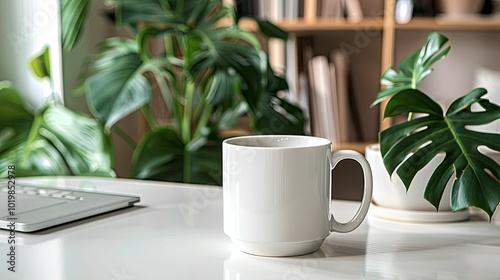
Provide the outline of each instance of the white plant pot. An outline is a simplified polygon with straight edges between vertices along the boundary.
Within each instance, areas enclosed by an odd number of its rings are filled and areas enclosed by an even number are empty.
[[[438,12],[443,13],[450,15],[465,15],[476,14],[480,12],[482,7],[484,4],[484,0],[438,0],[437,3]]]
[[[377,205],[385,207],[405,210],[422,211],[435,211],[435,208],[426,200],[423,197],[425,187],[433,171],[444,159],[444,155],[438,155],[426,166],[416,174],[415,178],[407,191],[399,176],[395,173],[390,177],[385,168],[378,143],[366,147],[366,157],[372,169],[374,185],[373,196],[373,200]],[[449,196],[450,198],[451,180],[446,187],[439,209],[446,211],[451,210]]]
[[[439,211],[437,211],[432,204],[423,198],[425,187],[435,168],[441,163],[444,158],[444,154],[437,156],[418,172],[407,191],[399,176],[395,173],[390,177],[384,166],[378,143],[366,147],[365,152],[366,157],[372,169],[373,177],[373,184],[372,213],[376,215],[398,220],[422,222],[436,222],[466,220],[469,216],[468,211],[462,211],[455,213],[451,211],[450,200],[450,193],[453,178],[448,183],[443,194],[439,207]]]

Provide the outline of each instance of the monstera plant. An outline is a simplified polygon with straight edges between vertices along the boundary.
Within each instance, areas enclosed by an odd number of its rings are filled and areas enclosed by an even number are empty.
[[[17,176],[50,175],[59,175],[70,174],[96,176],[114,176],[111,138],[105,131],[101,122],[90,117],[72,111],[64,106],[52,96],[47,100],[46,104],[37,110],[32,109],[10,81],[0,81],[0,178],[7,178],[7,170],[14,169]],[[32,72],[40,79],[51,79],[51,74],[49,50],[45,49],[41,54],[33,58],[30,63]]]
[[[500,165],[478,149],[481,145],[500,152],[500,134],[473,131],[474,126],[487,124],[500,118],[500,107],[483,98],[487,91],[482,88],[477,88],[457,99],[445,110],[417,86],[431,72],[433,64],[446,56],[451,48],[445,46],[448,40],[444,35],[434,32],[429,35],[423,46],[401,61],[398,71],[391,66],[383,75],[381,81],[386,87],[378,95],[373,105],[389,98],[384,111],[384,117],[393,117],[408,114],[408,120],[394,125],[379,133],[380,147],[384,164],[389,174],[396,172],[407,189],[417,173],[436,156],[441,153],[445,154],[444,159],[433,172],[424,191],[424,197],[437,209],[446,185],[450,178],[454,178],[451,193],[451,209],[457,211],[472,206],[482,209],[491,217],[500,201]],[[414,117],[417,113],[421,117]],[[473,105],[479,108],[474,110]]]
[[[97,52],[83,73],[84,80],[83,87],[93,117],[74,112],[53,98],[37,112],[26,109],[23,98],[8,81],[0,82],[0,168],[6,172],[8,166],[16,166],[17,176],[44,175],[76,175],[113,176],[113,145],[111,136],[114,132],[129,142],[134,150],[132,176],[136,178],[210,184],[222,184],[222,144],[223,132],[232,129],[243,116],[248,116],[251,133],[266,134],[303,134],[304,115],[298,107],[288,102],[284,93],[288,87],[286,81],[274,73],[258,40],[259,31],[268,36],[286,39],[286,33],[267,21],[256,20],[258,28],[249,31],[238,27],[239,19],[233,9],[223,6],[220,0],[106,0],[114,7],[117,26],[128,30],[132,38],[109,38],[97,46]],[[62,0],[61,4],[62,38],[64,50],[69,50],[78,42],[91,1]],[[149,132],[136,144],[115,125],[118,121],[135,111],[141,111],[149,125]],[[37,77],[50,79],[50,66],[47,50],[30,62]],[[156,120],[154,112],[154,94],[160,94],[162,104],[168,111],[171,120],[166,124]],[[158,41],[163,47],[158,51]]]
[[[275,74],[258,40],[259,31],[268,36],[286,40],[286,33],[267,21],[256,20],[256,28],[250,31],[239,27],[239,19],[232,8],[223,6],[221,0],[112,0],[106,2],[114,7],[117,26],[128,30],[132,38],[109,38],[99,44],[90,64],[83,73],[84,79],[83,86],[89,108],[104,136],[94,135],[95,130],[80,126],[64,127],[57,131],[52,130],[55,118],[61,122],[73,120],[73,115],[62,116],[62,104],[57,116],[38,120],[29,112],[25,115],[27,128],[37,123],[52,146],[52,157],[67,152],[83,162],[93,163],[94,159],[80,155],[78,147],[71,147],[72,137],[86,137],[88,143],[102,140],[106,147],[108,136],[114,132],[131,142],[115,124],[134,111],[141,111],[149,126],[149,132],[137,143],[130,143],[134,149],[132,175],[136,178],[210,184],[221,184],[222,142],[222,132],[232,129],[243,116],[248,116],[251,133],[264,134],[303,134],[304,118],[301,110],[286,100],[287,83],[285,79]],[[90,1],[63,0],[62,5],[63,45],[67,50],[77,42]],[[169,115],[167,122],[160,122],[155,116],[154,108],[160,105],[165,107]],[[50,145],[40,145],[40,156],[45,156]],[[48,172],[45,174],[82,174],[76,168],[74,172]],[[72,165],[73,161],[64,159],[64,167]],[[103,150],[98,147],[94,150],[98,154]],[[50,170],[58,170],[56,164]],[[157,93],[161,98],[152,98]]]

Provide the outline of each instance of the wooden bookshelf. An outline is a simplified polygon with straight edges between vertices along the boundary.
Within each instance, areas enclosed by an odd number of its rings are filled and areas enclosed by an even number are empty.
[[[371,79],[372,83],[380,78],[381,74],[389,67],[395,64],[395,53],[400,47],[396,45],[397,38],[406,32],[419,31],[447,31],[460,32],[483,31],[500,31],[500,18],[490,17],[469,17],[460,19],[440,16],[433,18],[414,17],[408,24],[399,24],[395,22],[394,13],[396,0],[375,0],[380,4],[378,9],[373,10],[373,0],[362,0],[360,5],[370,5],[364,18],[358,21],[350,21],[346,19],[327,19],[319,17],[315,17],[310,14],[305,18],[294,20],[286,19],[277,21],[274,23],[289,33],[289,38],[296,38],[312,36],[322,38],[320,43],[314,46],[315,50],[319,49],[324,51],[329,43],[332,48],[341,40],[353,46],[353,42],[342,39],[335,41],[337,37],[345,38],[345,34],[359,34],[367,31],[378,32],[379,40],[376,47],[369,46],[376,49],[376,56],[379,61],[375,69],[369,68],[375,78]],[[378,108],[372,109],[361,107],[360,110],[379,110],[377,131],[383,130],[393,124],[393,119],[383,120],[382,115],[386,103],[382,103]],[[338,147],[350,148],[362,152],[367,142],[359,143],[344,143]],[[239,25],[249,30],[257,30],[258,26],[253,20],[241,20]],[[366,98],[373,100],[376,92],[369,92]],[[373,67],[371,64],[367,64],[364,68]],[[371,138],[363,140],[373,142]],[[306,0],[311,3],[315,0]]]

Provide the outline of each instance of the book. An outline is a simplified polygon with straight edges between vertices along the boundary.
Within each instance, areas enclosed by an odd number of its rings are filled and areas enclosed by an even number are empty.
[[[362,20],[363,18],[363,14],[359,0],[344,0],[345,7],[348,21],[357,22]]]
[[[337,73],[336,68],[333,62],[330,61],[329,64],[330,89],[331,94],[332,98],[331,97],[332,105],[332,109],[334,117],[333,125],[334,127],[335,133],[337,136],[337,144],[341,144],[341,140],[340,135],[341,135],[340,126],[340,111],[338,91],[337,78]]]
[[[285,42],[282,40],[274,38],[270,38],[268,41],[268,53],[271,66],[274,71],[277,75],[284,76],[285,74]],[[271,0],[269,4],[269,13],[267,19],[274,23],[278,22],[282,20],[284,15],[284,0]]]
[[[332,98],[330,68],[329,62],[327,57],[323,55],[313,57],[309,64],[310,80],[312,87],[311,95],[315,104],[315,110],[317,110],[317,122],[316,126],[318,130],[316,135],[330,140],[333,145],[338,145],[340,141],[337,127],[338,121],[335,115],[333,106],[334,102]]]
[[[313,37],[311,36],[299,36],[301,37],[296,37],[297,45],[297,54],[298,72],[306,72],[307,74],[309,61],[311,60],[314,55],[314,46]]]
[[[303,20],[304,16],[304,0],[298,0],[299,4],[298,5],[298,18],[302,18]]]
[[[308,63],[307,72],[309,84],[309,96],[310,112],[311,132],[313,136],[323,137],[324,133],[320,124],[320,117],[317,97],[315,85],[314,80],[315,74],[312,63],[312,58]]]
[[[258,5],[257,14],[256,16],[260,18],[265,18],[263,19],[269,18],[269,13],[271,1],[267,0],[258,0]]]
[[[313,36],[301,36],[295,38],[296,42],[297,52],[297,70],[299,78],[299,100],[302,105],[302,109],[307,108],[304,112],[308,119],[307,128],[309,133],[313,134],[320,129],[316,127],[317,121],[317,110],[314,109],[315,105],[312,96],[312,91],[311,84],[309,81],[309,62],[314,56],[313,40]]]
[[[298,76],[299,72],[298,67],[298,60],[297,56],[298,52],[297,43],[297,37],[295,33],[290,33],[285,45],[286,49],[285,55],[286,57],[285,63],[286,69],[286,77],[289,87],[289,92],[290,100],[294,102],[299,102],[299,81]]]
[[[342,0],[321,0],[321,6],[319,14],[321,18],[326,19],[343,19],[344,17],[343,15]]]
[[[354,129],[352,121],[352,116],[350,108],[349,96],[348,87],[348,79],[349,67],[347,58],[343,52],[339,49],[335,49],[330,52],[330,60],[335,67],[336,82],[337,88],[337,96],[339,120],[339,143],[348,142],[353,140]]]
[[[253,17],[256,15],[255,12],[255,5],[254,0],[236,0],[236,10],[239,16],[246,16]],[[223,0],[225,1],[227,0]]]
[[[299,0],[285,0],[284,3],[284,19],[289,20],[297,20],[299,16]]]
[[[309,99],[310,93],[310,88],[308,79],[308,75],[304,72],[300,72],[298,75],[298,103],[299,107],[303,110],[303,114],[305,117],[305,125],[304,130],[307,135],[310,135],[312,131],[311,128],[311,120],[310,113],[311,115],[310,106],[310,97]]]
[[[304,0],[304,20],[307,21],[314,21],[317,19],[318,1],[319,0]]]

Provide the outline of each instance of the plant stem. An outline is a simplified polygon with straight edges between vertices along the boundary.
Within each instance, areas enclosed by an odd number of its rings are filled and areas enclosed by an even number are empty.
[[[412,80],[411,87],[412,89],[416,89],[417,87],[417,80],[416,82],[415,77],[419,76],[420,73],[412,75]],[[413,112],[410,112],[408,115],[407,121],[411,121],[413,118]]]
[[[203,114],[204,106],[202,105],[205,105],[204,101],[201,102],[197,105],[195,110],[193,114],[193,120],[199,120],[199,117],[200,119],[202,112]]]
[[[153,67],[148,68],[153,74],[160,90],[160,92],[167,108],[167,109],[171,115],[172,120],[176,123],[176,128],[180,128],[180,124],[178,121],[180,113],[175,105],[175,102],[173,98],[173,94],[169,86],[165,80],[169,80],[170,81],[174,79],[169,72],[160,72],[157,67],[151,66]]]
[[[26,147],[22,153],[21,160],[19,161],[23,162],[27,160],[28,159],[29,151],[31,150],[29,147],[36,139],[43,120],[41,116],[42,115],[36,115],[30,129],[27,139],[26,143]]]
[[[195,130],[193,138],[195,138],[199,137],[202,129],[206,127],[209,121],[212,114],[213,107],[214,106],[205,104],[205,106],[203,106],[203,110],[201,114],[199,120],[198,118],[197,126]],[[200,106],[204,104],[205,103],[200,103]]]
[[[146,119],[151,129],[156,129],[158,126],[158,124],[151,109],[148,105],[146,105],[141,108],[141,111]]]
[[[126,132],[116,125],[113,128],[113,132],[118,136],[134,151],[137,146],[137,144]]]
[[[448,118],[449,117],[445,117],[444,119],[449,129],[453,136],[453,137],[458,145],[462,154],[466,159],[467,162],[471,169],[474,173],[477,178],[481,177],[480,176],[477,171],[474,164],[471,164],[472,160],[465,146],[467,146],[461,140],[459,134]]]
[[[171,35],[165,35],[164,38],[165,54],[166,58],[170,57],[174,57],[175,53],[174,47],[173,40]],[[170,68],[171,70],[171,67]]]
[[[194,92],[194,85],[192,80],[186,80],[185,95],[185,100],[184,115],[182,119],[182,126],[181,130],[183,142],[185,144],[189,143],[191,140],[191,127],[192,111]]]
[[[172,65],[168,64],[165,67],[169,70],[169,74],[172,75],[170,79],[166,78],[170,83],[171,88],[170,89],[171,96],[173,109],[171,110],[172,118],[176,124],[178,130],[180,135],[183,135],[183,124],[182,120],[183,112],[183,106],[185,102],[184,97],[180,94],[182,90],[179,85],[183,84],[183,79],[182,75],[176,76],[176,70]],[[175,54],[178,46],[174,40],[174,36],[170,35],[166,35],[163,37],[165,48],[165,56],[167,59],[172,58],[176,58]]]
[[[207,105],[205,102],[206,102],[207,92],[207,79],[213,75],[213,71],[212,70],[208,70],[206,71],[205,71],[201,77],[201,78],[198,83],[200,92],[200,101],[198,104],[194,113],[194,117],[193,118],[194,120],[198,120],[203,112],[203,111]]]

